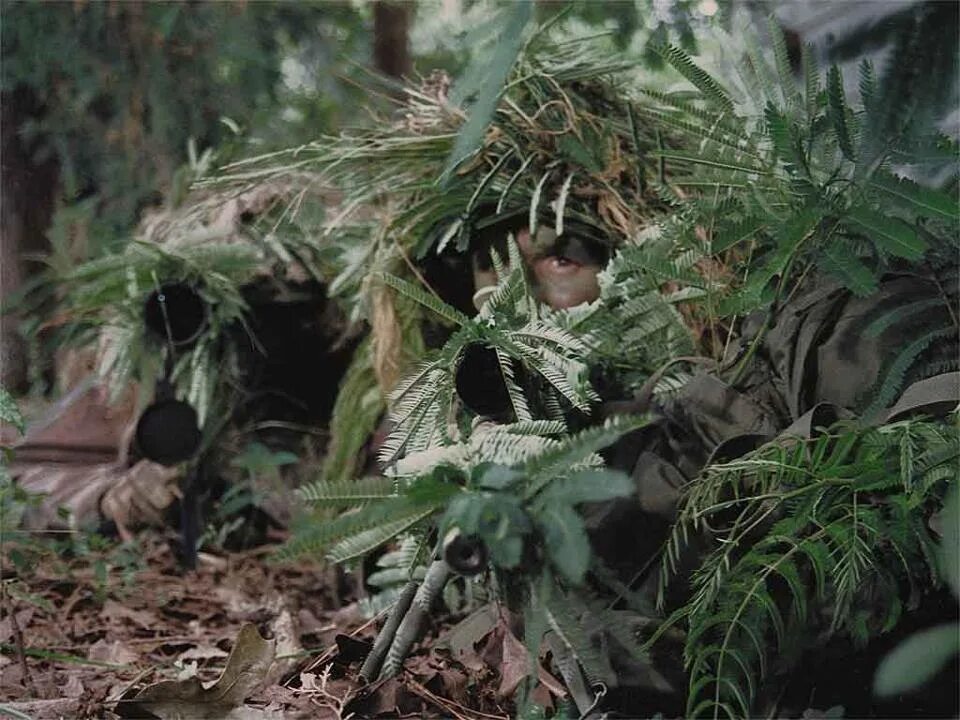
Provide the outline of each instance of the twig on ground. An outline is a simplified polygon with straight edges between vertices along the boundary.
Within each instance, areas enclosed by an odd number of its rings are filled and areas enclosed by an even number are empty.
[[[303,672],[311,672],[331,659],[336,652],[338,645],[335,643],[330,646],[313,662]],[[361,632],[373,625],[386,611],[379,613],[348,634],[349,637],[354,637]]]
[[[104,701],[104,704],[113,704],[119,702],[124,694],[129,690],[137,683],[153,671],[154,667],[151,666],[141,671],[130,681],[123,686],[122,689],[117,692],[112,696]]]
[[[468,708],[454,701],[438,696],[420,683],[408,676],[405,681],[412,691],[419,696],[460,720],[509,720],[509,716],[503,715],[495,715]]]
[[[5,605],[11,621],[11,628],[13,633],[16,653],[21,668],[24,684],[33,696],[37,698],[37,693],[27,664],[25,648],[22,632],[16,617],[15,607],[10,600],[5,587],[2,591],[3,604]]]
[[[61,617],[64,621],[68,619],[77,603],[84,599],[87,595],[84,593],[85,587],[85,583],[78,583],[64,604],[61,610]]]
[[[319,675],[319,685],[314,679],[309,687],[304,687],[297,693],[312,693],[317,694],[321,697],[310,697],[311,701],[319,707],[328,709],[335,713],[337,720],[350,720],[355,713],[344,714],[345,707],[353,697],[353,693],[349,691],[345,693],[343,697],[339,697],[328,690],[327,686],[332,665],[328,664]]]

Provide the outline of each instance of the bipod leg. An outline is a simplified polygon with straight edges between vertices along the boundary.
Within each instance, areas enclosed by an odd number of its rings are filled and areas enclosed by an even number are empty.
[[[397,630],[408,611],[418,588],[418,583],[410,580],[404,588],[400,596],[391,609],[388,618],[378,634],[370,651],[364,661],[360,671],[360,678],[367,683],[377,679],[386,654],[396,636]]]
[[[551,631],[546,636],[546,642],[553,656],[554,662],[563,680],[580,715],[580,720],[597,717],[594,713],[601,699],[606,695],[607,689],[605,684],[597,682],[591,685],[577,659],[556,633]]]
[[[417,589],[408,607],[398,622],[390,640],[384,663],[379,675],[380,679],[394,676],[398,673],[411,647],[419,638],[428,617],[430,609],[436,599],[442,592],[451,574],[450,566],[442,559],[433,561],[428,568],[423,581]],[[393,624],[394,618],[392,614],[384,630]],[[382,641],[378,635],[375,647]]]
[[[180,514],[181,518],[181,568],[188,571],[196,569],[198,556],[197,546],[200,534],[200,484],[203,478],[204,469],[202,460],[191,464],[181,484]]]

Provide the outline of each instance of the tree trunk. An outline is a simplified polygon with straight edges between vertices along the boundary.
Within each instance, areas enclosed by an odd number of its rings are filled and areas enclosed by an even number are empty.
[[[412,2],[399,2],[392,0],[377,0],[373,5],[373,16],[374,36],[373,51],[375,67],[385,75],[397,78],[410,75],[412,68],[408,37],[410,21],[414,7]]]
[[[27,263],[22,256],[47,250],[46,233],[53,213],[58,170],[55,160],[48,159],[39,163],[34,161],[36,143],[25,144],[20,132],[24,120],[42,114],[42,109],[31,92],[22,86],[0,96],[0,236],[0,385],[15,393],[24,391],[28,382],[26,344],[18,329],[19,317],[8,313],[11,298],[41,266],[37,263]]]

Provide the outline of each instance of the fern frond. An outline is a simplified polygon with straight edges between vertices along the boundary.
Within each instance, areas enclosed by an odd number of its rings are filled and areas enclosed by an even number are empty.
[[[868,113],[872,111],[877,89],[877,82],[873,65],[868,58],[864,58],[861,62],[858,68],[858,86],[862,103],[865,109]]]
[[[390,403],[394,404],[406,396],[415,388],[419,389],[421,385],[429,385],[428,376],[440,370],[441,362],[436,360],[421,363],[410,372],[402,379],[398,383],[389,396]]]
[[[828,114],[839,146],[844,156],[849,160],[854,160],[854,153],[850,131],[847,121],[847,107],[843,87],[843,80],[839,68],[835,65],[828,71],[827,82]]]
[[[960,203],[948,194],[935,189],[921,186],[907,178],[899,177],[883,171],[876,171],[869,180],[870,187],[881,192],[883,197],[911,210],[915,216],[937,217],[950,222],[960,221]]]
[[[438,416],[440,411],[437,402],[441,395],[441,387],[431,386],[423,388],[416,396],[416,402],[411,403],[408,411],[394,420],[395,424],[381,446],[378,455],[379,461],[385,465],[393,461],[406,449],[412,450],[425,449],[421,438],[422,428],[426,427],[431,435],[438,427]]]
[[[733,103],[726,91],[711,75],[697,65],[684,50],[669,44],[664,45],[649,45],[650,49],[659,55],[704,94],[708,98],[717,104],[723,112],[733,114]]]
[[[377,526],[369,528],[358,533],[341,539],[331,546],[326,554],[331,561],[341,563],[357,557],[363,556],[409,529],[439,510],[442,507],[439,504],[425,507]]]
[[[917,514],[918,493],[931,497],[917,481],[904,482],[905,473],[916,479],[924,467],[942,468],[960,447],[945,424],[913,419],[871,429],[840,423],[818,438],[770,443],[738,460],[705,468],[704,476],[688,486],[668,548],[665,570],[688,534],[698,528],[708,529],[720,540],[691,577],[692,597],[666,623],[687,622],[684,657],[691,675],[687,713],[714,716],[732,707],[738,716],[750,715],[771,647],[784,647],[787,642],[804,646],[803,632],[817,617],[810,612],[811,597],[828,606],[829,633],[847,633],[855,639],[863,637],[869,621],[883,628],[896,621],[900,601],[898,578],[923,573],[930,563],[923,517]],[[873,593],[881,593],[883,610],[863,612],[864,604],[874,609],[877,600]]]
[[[761,216],[751,216],[739,221],[724,224],[715,230],[712,238],[711,249],[712,253],[720,253],[754,236],[765,229],[769,220]]]
[[[899,353],[887,364],[872,393],[872,399],[863,411],[865,416],[873,417],[894,400],[898,392],[903,388],[907,374],[919,355],[938,339],[955,337],[955,330],[951,328],[939,328],[922,335],[901,349]]]
[[[470,439],[470,453],[473,464],[477,465],[483,462],[490,462],[510,466],[521,464],[551,448],[558,444],[558,440],[532,433],[517,433],[510,428],[523,426],[524,422],[518,424],[486,428],[480,432],[475,432]],[[533,421],[538,422],[563,425],[552,421]]]
[[[293,559],[306,555],[320,555],[324,550],[342,539],[389,521],[393,517],[408,511],[409,505],[405,498],[400,497],[369,504],[341,515],[331,520],[322,521],[312,520],[303,528],[295,531],[290,539],[278,552],[278,558],[285,560]]]
[[[502,377],[507,390],[516,420],[521,422],[526,421],[532,421],[532,416],[525,397],[522,390],[516,382],[513,366],[513,361],[501,349],[495,349]]]
[[[646,418],[623,416],[607,419],[603,425],[587,429],[566,438],[525,463],[524,472],[530,480],[526,493],[527,498],[535,496],[552,480],[575,467],[597,451],[609,445],[628,432],[641,428],[650,421]]]
[[[457,309],[445,303],[437,297],[427,292],[418,286],[393,275],[380,273],[375,276],[385,284],[404,296],[420,304],[442,318],[457,326],[463,326],[469,323],[469,318]]]
[[[533,420],[529,421],[522,421],[500,427],[503,431],[511,434],[522,435],[544,436],[557,435],[562,434],[566,432],[566,427],[564,423],[556,421],[544,420]]]
[[[817,52],[813,46],[805,44],[802,49],[801,63],[803,68],[804,90],[808,128],[812,129],[814,122],[819,115],[820,105],[820,70],[817,59]]]
[[[523,341],[528,344],[533,343],[548,343],[554,345],[558,351],[568,354],[586,355],[589,351],[587,344],[579,337],[559,327],[548,325],[542,322],[532,322],[510,333],[512,337]]]
[[[322,479],[329,482],[344,481],[354,477],[359,453],[375,429],[378,421],[386,407],[373,368],[370,340],[365,340],[357,349],[349,366],[341,381],[330,419],[330,441],[326,449],[321,472]]]
[[[346,480],[334,481],[318,480],[296,489],[297,495],[304,501],[309,503],[328,506],[348,505],[355,505],[374,500],[381,499],[397,495],[397,489],[395,481],[382,477],[365,477],[355,480]]]
[[[848,211],[847,219],[850,225],[864,233],[882,250],[894,256],[910,260],[919,260],[928,248],[927,243],[908,225],[897,218],[885,217],[862,205],[856,205]]]
[[[837,238],[820,249],[820,266],[826,272],[839,280],[858,297],[865,297],[876,291],[879,283],[875,273],[857,256],[853,245],[845,238]]]
[[[792,110],[799,106],[800,98],[788,57],[785,37],[782,29],[772,15],[767,20],[767,28],[773,50],[773,54],[779,82],[779,86],[785,106]]]
[[[863,332],[868,337],[877,337],[890,327],[904,320],[924,313],[938,307],[943,308],[945,302],[940,298],[926,298],[896,307],[874,319],[864,328]]]
[[[548,350],[544,347],[530,347],[518,342],[510,345],[511,350],[523,360],[524,364],[544,378],[554,389],[574,406],[584,412],[588,414],[592,394],[586,391],[578,381],[576,377],[571,377],[569,371],[577,361],[570,360]]]

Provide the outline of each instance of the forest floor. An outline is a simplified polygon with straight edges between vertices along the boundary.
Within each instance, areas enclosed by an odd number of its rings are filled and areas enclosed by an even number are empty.
[[[358,668],[376,632],[377,621],[364,618],[347,580],[334,569],[318,564],[278,564],[272,560],[273,545],[235,554],[201,554],[196,571],[181,571],[174,556],[175,539],[158,533],[144,533],[121,558],[116,548],[68,558],[51,552],[22,576],[5,559],[4,604],[0,628],[0,716],[33,718],[130,717],[190,718],[213,717],[248,720],[296,717],[326,718],[453,717],[463,720],[491,720],[510,717],[514,708],[507,698],[527,671],[526,657],[505,621],[493,612],[489,623],[461,623],[454,642],[437,642],[437,634],[451,634],[451,622],[429,629],[433,640],[414,652],[398,677],[364,686],[357,680]],[[556,682],[541,668],[541,689]]]

